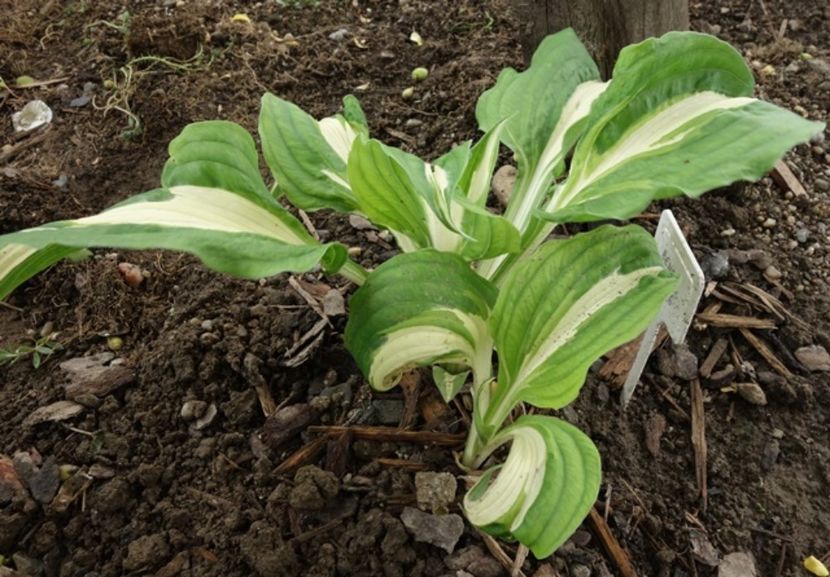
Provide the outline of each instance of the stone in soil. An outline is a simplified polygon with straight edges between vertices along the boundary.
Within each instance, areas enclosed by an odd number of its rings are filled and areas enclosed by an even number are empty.
[[[401,515],[401,519],[407,529],[417,541],[431,544],[444,550],[448,553],[452,553],[464,530],[464,521],[458,514],[437,515],[425,513],[413,507],[405,507]]]
[[[730,268],[729,257],[727,253],[723,251],[718,251],[713,253],[707,254],[702,258],[700,264],[707,279],[720,280],[726,278]]]
[[[830,371],[830,355],[824,347],[819,345],[811,345],[813,346],[801,347],[795,351],[796,358],[810,371]]]
[[[756,383],[749,382],[747,383],[739,383],[735,385],[738,394],[745,400],[753,405],[762,406],[767,405],[767,398],[762,388]]]
[[[417,472],[415,476],[415,482],[417,501],[419,506],[434,513],[447,513],[450,504],[455,500],[457,486],[457,482],[455,478],[452,474],[445,472]]]
[[[750,553],[744,552],[735,552],[724,556],[720,563],[718,571],[718,577],[756,577],[757,575],[754,559]]]

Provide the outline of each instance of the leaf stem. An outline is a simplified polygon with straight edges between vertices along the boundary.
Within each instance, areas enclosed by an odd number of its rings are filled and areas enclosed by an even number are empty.
[[[369,273],[366,269],[351,259],[347,259],[343,266],[342,266],[338,272],[339,274],[355,284],[359,286],[363,285]]]

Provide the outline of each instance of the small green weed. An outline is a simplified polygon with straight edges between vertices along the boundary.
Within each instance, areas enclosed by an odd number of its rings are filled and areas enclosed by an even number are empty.
[[[31,355],[33,368],[37,369],[41,366],[43,362],[56,352],[62,350],[63,346],[56,340],[58,333],[53,333],[36,339],[32,345],[19,345],[13,350],[0,348],[0,366],[11,365],[26,357]]]

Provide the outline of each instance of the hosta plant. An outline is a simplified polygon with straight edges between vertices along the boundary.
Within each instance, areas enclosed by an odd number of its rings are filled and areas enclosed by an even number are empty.
[[[627,220],[654,200],[683,195],[693,197],[735,181],[759,179],[787,150],[821,130],[823,126],[753,97],[753,76],[736,50],[711,36],[673,32],[623,49],[610,81],[602,83],[593,60],[570,29],[544,39],[526,71],[505,70],[479,100],[475,113],[483,135],[476,143],[463,142],[430,163],[372,138],[358,100],[346,96],[342,113],[317,121],[292,104],[268,93],[263,99],[258,131],[263,153],[274,180],[270,187],[263,180],[255,141],[241,126],[228,122],[201,122],[188,126],[171,144],[159,188],[132,198],[94,216],[49,224],[0,237],[0,299],[28,278],[81,248],[103,246],[129,249],[162,248],[190,252],[217,271],[247,278],[317,269],[341,274],[360,286],[351,299],[345,342],[370,384],[379,391],[394,387],[405,371],[431,366],[436,386],[448,401],[468,385],[475,409],[461,463],[478,480],[463,500],[469,521],[492,534],[524,543],[538,558],[550,554],[575,530],[594,502],[600,483],[600,457],[589,437],[570,424],[541,412],[514,417],[522,403],[542,409],[561,409],[577,397],[590,365],[607,351],[639,335],[677,285],[675,276],[665,269],[651,235],[636,226],[601,226],[569,238],[549,238],[558,223]],[[370,273],[348,258],[344,245],[316,241],[280,199],[307,211],[329,209],[362,215],[392,233],[402,252]],[[512,151],[519,174],[504,215],[487,208],[490,182],[502,143]]]

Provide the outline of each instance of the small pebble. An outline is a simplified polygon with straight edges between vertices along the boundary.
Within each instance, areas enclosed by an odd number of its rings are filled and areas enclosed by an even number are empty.
[[[777,223],[776,219],[769,217],[763,222],[762,226],[765,228],[771,228],[775,227]]]
[[[814,182],[815,188],[821,191],[825,192],[830,191],[830,181],[823,178],[816,178]]]
[[[201,417],[205,414],[208,406],[206,402],[199,400],[189,400],[184,403],[181,409],[180,415],[184,421],[192,421]]]
[[[799,243],[805,243],[809,239],[810,231],[805,228],[801,228],[796,231],[795,235],[796,239]]]
[[[782,278],[782,274],[779,269],[772,265],[769,265],[764,271],[764,275],[769,279],[773,281],[778,280]]]
[[[341,28],[329,34],[328,37],[330,39],[338,42],[343,40],[349,35],[349,31],[345,28]]]
[[[763,406],[767,404],[766,396],[763,390],[758,384],[749,382],[750,383],[739,383],[735,386],[739,395],[748,402],[754,405]]]

